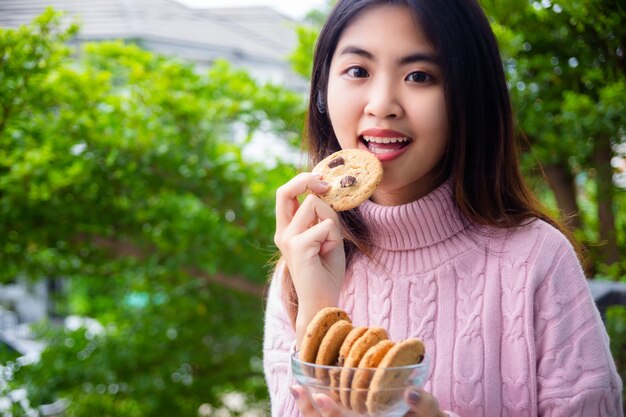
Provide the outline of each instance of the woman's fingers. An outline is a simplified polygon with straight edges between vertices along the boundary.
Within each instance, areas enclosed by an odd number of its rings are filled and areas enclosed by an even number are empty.
[[[317,394],[313,396],[314,400],[323,417],[346,417],[341,411],[336,402],[326,395],[322,394]]]
[[[299,268],[310,269],[321,262],[331,262],[325,266],[331,268],[329,272],[339,275],[342,271],[341,258],[343,254],[343,241],[340,230],[338,214],[316,196],[310,195],[305,200],[281,236],[282,240],[276,243],[292,269],[292,272],[297,273],[296,264],[291,262],[297,261]],[[337,248],[341,248],[340,254]]]
[[[335,243],[331,242],[321,245],[324,241],[324,234],[327,234],[327,238],[336,241],[341,240],[339,217],[335,211],[318,197],[311,194],[306,197],[295,214],[291,218],[290,222],[286,226],[281,229],[277,226],[275,238],[275,242],[277,246],[285,256],[289,259],[292,253],[300,255],[301,253],[297,250],[303,249],[303,245],[308,249],[322,251],[314,254],[324,255],[328,251],[329,247],[335,247]],[[307,236],[311,237],[316,236],[317,242],[304,239]],[[320,225],[325,221],[330,221],[331,223]],[[312,233],[305,233],[309,231],[310,229]],[[293,249],[297,247],[301,249]]]
[[[304,390],[304,388],[296,385],[291,387],[290,389],[293,396],[296,401],[296,404],[301,413],[305,417],[346,417],[340,410],[336,403],[329,396],[322,394],[314,394],[311,399]],[[312,402],[312,401],[315,401],[315,407]]]
[[[310,173],[302,173],[297,175],[288,182],[277,189],[276,196],[276,212],[277,232],[279,233],[288,225],[299,208],[298,197],[309,190],[314,193],[322,193],[328,190],[329,185],[321,179],[319,175]]]
[[[315,409],[313,405],[305,391],[303,387],[295,385],[297,386],[291,386],[290,390],[296,402],[296,405],[304,417],[321,417],[320,413]]]
[[[291,253],[297,254],[302,259],[307,259],[313,256],[323,256],[338,246],[343,244],[342,236],[335,221],[331,219],[326,219],[294,236],[290,241],[289,246]]]
[[[431,394],[422,389],[412,388],[407,388],[405,392],[405,401],[410,407],[410,411],[404,417],[447,417],[447,415],[440,410],[437,399]]]
[[[297,212],[293,215],[289,224],[282,230],[286,238],[299,234],[320,222],[329,219],[334,221],[338,228],[339,220],[337,213],[327,204],[323,202],[320,198],[315,195],[308,195],[304,200]]]

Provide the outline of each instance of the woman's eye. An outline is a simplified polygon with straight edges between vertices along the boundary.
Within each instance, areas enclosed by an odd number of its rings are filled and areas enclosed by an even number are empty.
[[[407,81],[418,83],[425,83],[430,82],[433,80],[431,75],[422,71],[417,71],[410,73],[406,78]]]
[[[347,69],[346,74],[354,78],[364,78],[368,76],[369,75],[366,70],[361,67],[355,66],[356,67],[351,67]]]

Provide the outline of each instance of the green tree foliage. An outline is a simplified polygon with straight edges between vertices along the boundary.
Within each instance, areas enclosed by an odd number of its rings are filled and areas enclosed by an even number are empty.
[[[247,393],[251,404],[267,396],[260,364],[263,308],[262,292],[269,272],[267,262],[273,252],[274,194],[276,187],[294,174],[294,167],[279,161],[253,162],[244,160],[233,126],[245,126],[248,139],[258,132],[275,134],[278,140],[295,141],[303,128],[303,102],[301,96],[274,85],[263,85],[223,61],[201,74],[193,66],[118,42],[86,44],[74,58],[66,43],[78,29],[61,25],[60,17],[51,10],[19,30],[0,29],[0,265],[0,283],[19,276],[62,279],[66,286],[56,313],[90,315],[105,325],[101,334],[42,326],[39,333],[51,343],[37,364],[23,367],[15,375],[14,385],[26,385],[33,406],[63,398],[71,400],[68,415],[160,416],[165,415],[197,415],[200,406],[219,408],[222,394],[234,390]]]
[[[510,2],[484,1],[485,6],[493,19],[495,28],[505,53],[509,80],[521,128],[531,143],[526,162],[533,166],[538,160],[544,168],[559,207],[573,229],[578,229],[579,236],[589,244],[596,268],[619,261],[619,253],[626,252],[626,237],[623,232],[624,216],[617,208],[624,203],[624,191],[616,188],[612,180],[611,158],[614,154],[611,146],[623,142],[626,123],[626,102],[623,98],[626,87],[626,28],[626,5],[621,0],[578,0],[566,2],[515,0]]]
[[[253,132],[265,121],[273,122],[269,128],[280,135],[290,135],[301,130],[302,108],[298,95],[275,88],[259,88],[247,74],[233,69],[223,62],[216,65],[205,75],[196,74],[192,67],[119,43],[86,45],[79,65],[55,65],[51,60],[36,64],[38,72],[31,76],[26,70],[16,71],[25,91],[16,98],[3,94],[5,113],[9,114],[2,131],[2,221],[6,239],[2,259],[4,278],[10,278],[26,270],[31,276],[58,276],[99,267],[103,249],[114,245],[116,250],[126,248],[128,252],[151,258],[170,268],[196,267],[209,272],[236,272],[259,280],[258,267],[267,254],[247,246],[265,247],[273,226],[269,220],[274,209],[267,202],[268,184],[276,183],[276,175],[284,174],[280,167],[272,171],[259,164],[242,161],[240,147],[233,142],[232,122],[243,122]],[[3,78],[6,90],[16,83],[9,74]],[[233,262],[234,255],[245,255],[248,263]],[[13,66],[20,57],[12,55]]]
[[[311,78],[312,64],[312,59],[316,42],[318,37],[319,32],[329,12],[336,2],[336,0],[328,0],[325,7],[321,10],[314,9],[309,12],[305,18],[305,23],[296,27],[296,33],[298,41],[296,47],[289,58],[293,68],[299,74],[306,79]]]

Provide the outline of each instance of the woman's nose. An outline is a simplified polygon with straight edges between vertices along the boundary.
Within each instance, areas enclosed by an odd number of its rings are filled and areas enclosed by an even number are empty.
[[[402,107],[399,101],[396,89],[392,83],[382,80],[380,82],[372,84],[372,87],[370,92],[368,101],[364,109],[365,114],[371,116],[383,119],[386,118],[399,118],[402,114]]]

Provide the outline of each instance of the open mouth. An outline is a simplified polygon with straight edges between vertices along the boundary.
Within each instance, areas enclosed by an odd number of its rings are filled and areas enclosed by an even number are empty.
[[[369,136],[365,135],[360,137],[361,142],[375,155],[382,155],[393,154],[403,150],[405,148],[412,142],[412,139],[405,137],[387,137]]]

